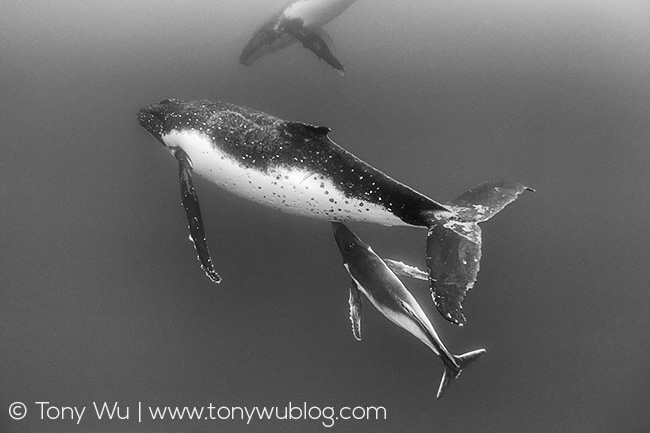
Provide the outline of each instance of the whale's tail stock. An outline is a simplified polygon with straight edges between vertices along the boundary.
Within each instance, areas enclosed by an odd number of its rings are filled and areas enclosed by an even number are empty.
[[[459,377],[463,370],[472,364],[482,355],[486,353],[485,349],[479,349],[459,355],[452,355],[453,358],[458,367],[445,364],[443,375],[438,389],[436,397],[440,399],[453,380]]]
[[[481,229],[477,224],[488,220],[517,198],[519,194],[532,189],[521,184],[507,181],[491,181],[479,185],[469,190],[447,205],[451,212],[433,216],[428,225],[426,261],[429,283],[432,297],[439,312],[449,321],[462,326],[466,321],[462,309],[462,303],[467,291],[473,287],[478,274],[481,255]]]

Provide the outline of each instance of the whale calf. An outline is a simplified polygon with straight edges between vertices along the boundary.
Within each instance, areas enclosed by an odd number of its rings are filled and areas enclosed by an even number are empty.
[[[467,291],[473,287],[478,272],[481,253],[481,232],[478,223],[488,220],[530,187],[507,181],[487,182],[471,189],[450,203],[442,204],[392,178],[348,152],[328,138],[329,128],[280,119],[260,111],[228,103],[204,100],[192,101],[167,99],[141,109],[138,114],[139,123],[174,155],[178,162],[181,191],[191,233],[202,266],[211,281],[220,282],[207,246],[197,196],[191,181],[191,173],[195,172],[231,193],[281,211],[327,221],[342,222],[367,222],[390,226],[413,226],[427,229],[426,255],[427,273],[432,297],[439,312],[448,320],[461,326],[465,321],[461,305]]]
[[[264,22],[255,32],[253,36],[242,51],[240,57],[240,64],[249,65],[261,57],[289,46],[298,41],[306,48],[313,52],[343,76],[344,72],[344,67],[336,56],[331,38],[321,27],[326,24],[346,10],[355,0],[292,0],[279,11]]]
[[[408,331],[426,345],[444,362],[444,372],[437,393],[437,398],[441,397],[450,383],[459,376],[461,372],[485,352],[484,348],[459,355],[454,355],[450,353],[441,340],[421,307],[395,274],[375,252],[348,228],[342,223],[332,222],[336,242],[343,258],[344,265],[352,280],[349,299],[350,317],[355,338],[361,339],[360,315],[362,302],[360,292],[364,294],[379,311],[392,322]]]

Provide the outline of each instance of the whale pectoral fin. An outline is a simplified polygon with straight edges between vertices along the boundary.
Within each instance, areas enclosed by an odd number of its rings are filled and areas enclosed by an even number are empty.
[[[216,283],[221,283],[221,278],[214,268],[207,244],[201,214],[198,198],[194,188],[191,173],[192,168],[190,160],[187,154],[180,148],[176,148],[172,150],[178,162],[179,168],[179,175],[182,200],[182,204],[186,212],[190,231],[190,238],[193,242],[202,268],[210,280]]]
[[[526,191],[535,191],[532,189],[516,182],[504,181],[489,181],[472,188],[454,200],[451,204],[460,209],[455,209],[461,218],[479,223],[486,221],[499,212],[509,204],[513,202],[519,195]]]
[[[458,325],[463,325],[466,321],[462,309],[462,303],[467,291],[473,287],[478,273],[481,254],[481,230],[477,223],[448,220],[437,223],[428,229],[427,250],[426,258],[431,294],[438,311],[449,321]]]
[[[427,272],[423,271],[415,266],[408,265],[404,263],[389,259],[383,259],[386,264],[396,275],[401,276],[408,277],[421,280],[428,281],[428,276]]]
[[[286,31],[302,43],[304,47],[312,51],[320,58],[333,68],[338,71],[342,77],[344,74],[344,67],[330,48],[327,42],[320,36],[318,32],[304,28],[300,19],[294,19],[286,24]]]
[[[349,303],[350,313],[349,317],[352,325],[352,331],[354,336],[357,340],[361,341],[361,314],[362,302],[361,293],[355,281],[352,280],[350,288],[349,298],[348,303]]]

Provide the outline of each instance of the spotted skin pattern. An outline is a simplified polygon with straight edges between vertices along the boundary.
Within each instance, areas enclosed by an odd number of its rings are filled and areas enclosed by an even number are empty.
[[[183,148],[192,162],[194,171],[230,192],[274,208],[288,212],[331,221],[360,221],[391,225],[426,226],[433,214],[448,211],[444,206],[386,175],[335,144],[328,137],[329,128],[282,120],[262,112],[222,102],[167,100],[145,108],[139,114],[141,124],[168,148]]]

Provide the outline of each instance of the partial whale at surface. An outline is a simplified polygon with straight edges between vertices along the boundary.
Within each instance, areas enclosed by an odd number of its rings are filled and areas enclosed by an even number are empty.
[[[460,376],[461,372],[486,352],[483,348],[460,355],[454,355],[446,348],[425,313],[416,300],[386,263],[366,244],[344,224],[334,221],[332,225],[336,242],[343,259],[344,265],[352,280],[349,299],[350,317],[355,338],[361,341],[361,315],[362,303],[360,292],[364,294],[379,311],[392,322],[411,333],[434,352],[444,363],[444,372],[437,393],[437,398],[441,397],[451,382]]]
[[[241,64],[249,65],[261,57],[289,46],[298,41],[306,48],[313,52],[318,58],[324,61],[342,76],[344,75],[344,67],[337,57],[331,37],[321,27],[338,16],[357,0],[292,0],[278,12],[265,21],[255,32],[250,40],[241,53],[239,60]]]
[[[427,273],[432,296],[440,313],[448,320],[463,325],[462,300],[476,281],[481,253],[481,232],[478,224],[492,217],[528,188],[518,183],[504,181],[484,183],[470,190],[449,204],[442,204],[392,178],[348,152],[329,139],[329,128],[280,119],[265,113],[237,105],[206,100],[190,101],[168,99],[141,109],[138,114],[139,123],[166,147],[178,160],[183,201],[194,242],[202,265],[211,280],[218,281],[203,232],[197,196],[188,180],[192,171],[233,194],[284,212],[333,222],[366,222],[389,226],[413,226],[427,229]]]

